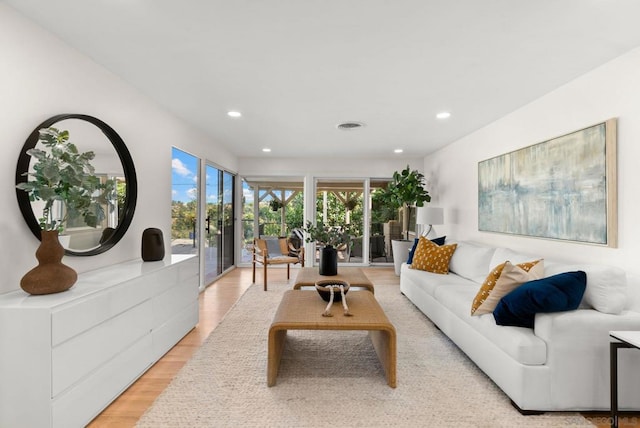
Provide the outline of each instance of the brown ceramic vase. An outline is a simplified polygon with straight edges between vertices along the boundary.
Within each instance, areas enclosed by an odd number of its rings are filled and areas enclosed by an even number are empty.
[[[41,231],[41,242],[35,254],[39,264],[24,275],[20,282],[21,288],[26,292],[33,295],[53,294],[67,290],[72,287],[77,280],[77,275],[76,271],[61,262],[65,251],[58,239],[58,231]]]

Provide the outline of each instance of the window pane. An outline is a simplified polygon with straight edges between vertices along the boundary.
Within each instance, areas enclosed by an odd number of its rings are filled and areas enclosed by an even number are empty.
[[[174,147],[172,151],[172,217],[171,248],[172,254],[196,254],[198,245],[196,233],[198,198],[198,158]]]

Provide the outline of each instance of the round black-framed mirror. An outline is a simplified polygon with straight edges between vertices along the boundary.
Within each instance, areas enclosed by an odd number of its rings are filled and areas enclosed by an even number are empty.
[[[34,129],[27,139],[19,155],[16,173],[16,184],[28,181],[28,177],[24,174],[30,171],[31,156],[26,152],[35,147],[39,140],[39,129],[51,127],[57,123],[69,119],[75,119],[90,123],[99,129],[111,144],[121,164],[125,183],[124,202],[120,208],[117,223],[114,228],[108,227],[103,230],[98,244],[85,250],[73,248],[65,248],[65,254],[77,256],[90,256],[102,253],[114,246],[124,235],[129,227],[133,218],[137,197],[137,179],[133,160],[123,140],[116,131],[103,121],[93,116],[82,114],[59,114],[45,120]],[[28,193],[16,188],[16,192],[19,208],[28,226],[36,238],[40,239],[40,225],[34,213]]]

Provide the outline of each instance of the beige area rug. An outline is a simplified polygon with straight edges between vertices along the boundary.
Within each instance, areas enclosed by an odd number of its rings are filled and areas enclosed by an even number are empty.
[[[261,284],[251,286],[138,423],[138,427],[450,427],[594,427],[578,413],[551,413],[533,416],[522,416],[512,407],[508,398],[450,341],[400,293],[397,285],[376,286],[376,297],[398,331],[397,389],[387,386],[382,367],[365,332],[307,331],[290,331],[275,387],[266,387],[268,329],[283,292],[292,285],[274,283],[266,293]]]

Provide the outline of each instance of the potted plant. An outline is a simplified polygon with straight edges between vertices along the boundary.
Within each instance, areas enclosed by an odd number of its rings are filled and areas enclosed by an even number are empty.
[[[46,149],[33,148],[26,152],[36,160],[32,172],[23,174],[33,179],[15,186],[29,193],[30,201],[43,201],[42,216],[38,219],[42,231],[63,231],[66,220],[71,216],[81,217],[88,226],[94,227],[105,218],[103,204],[113,208],[116,195],[115,180],[109,180],[102,182],[95,174],[95,170],[90,162],[96,155],[91,151],[80,153],[75,145],[69,141],[69,133],[52,127],[39,130],[40,136],[39,141]],[[63,205],[63,216],[59,218],[54,209],[54,205],[57,201]]]
[[[269,205],[272,211],[278,211],[283,206],[281,202],[277,199],[273,198],[269,203]]]
[[[358,200],[355,198],[350,198],[352,199],[347,199],[344,204],[346,209],[349,211],[350,211],[354,210],[358,203]]]
[[[307,227],[302,229],[306,234],[305,242],[310,243],[314,242],[321,247],[320,252],[319,275],[337,275],[337,248],[344,244],[348,244],[350,237],[350,230],[349,225],[337,226],[326,225],[321,222],[314,226],[311,222],[307,222]]]
[[[30,179],[15,186],[19,189],[28,192],[30,201],[42,201],[42,216],[38,219],[41,230],[41,244],[36,254],[40,264],[24,276],[21,282],[22,289],[32,294],[48,294],[65,290],[71,287],[77,278],[75,271],[60,262],[65,250],[58,241],[58,234],[64,229],[67,219],[71,217],[81,217],[88,226],[95,227],[105,216],[103,204],[112,208],[116,190],[114,180],[101,181],[90,162],[96,156],[91,151],[80,153],[75,144],[69,142],[69,132],[51,127],[39,130],[39,142],[45,147],[29,149],[27,153],[35,159],[32,172],[24,173]],[[41,267],[50,264],[55,266],[53,277],[45,279],[43,275],[48,271]],[[55,286],[55,279],[66,279],[61,285]],[[47,251],[60,255],[59,259],[50,256]]]
[[[394,256],[395,271],[399,276],[399,269],[401,264],[411,246],[411,241],[409,241],[409,223],[413,207],[423,207],[425,202],[430,202],[431,197],[424,186],[424,175],[416,170],[412,170],[408,166],[400,172],[396,171],[393,173],[392,180],[385,189],[381,189],[373,195],[376,202],[387,206],[397,211],[400,207],[404,208],[406,221],[403,226],[406,236],[406,240],[393,240],[392,245]]]

